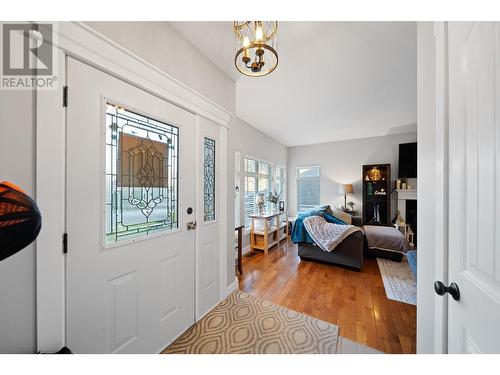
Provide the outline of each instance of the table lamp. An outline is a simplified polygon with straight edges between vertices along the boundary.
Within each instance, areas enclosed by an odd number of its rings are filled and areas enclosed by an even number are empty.
[[[353,192],[353,185],[351,184],[342,184],[340,185],[339,186],[339,193],[344,195],[344,209],[347,210],[347,194],[352,194]]]

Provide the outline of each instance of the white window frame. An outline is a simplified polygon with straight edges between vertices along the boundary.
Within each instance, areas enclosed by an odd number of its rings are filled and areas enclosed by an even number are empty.
[[[299,182],[302,180],[314,180],[318,179],[319,183],[319,194],[320,198],[318,204],[319,206],[321,203],[321,166],[319,165],[307,165],[303,166],[300,166],[296,167],[296,178],[297,200],[297,213],[303,212],[301,209],[300,199],[299,188]],[[299,171],[300,169],[304,169],[307,168],[318,168],[319,171],[318,176],[304,177],[299,177]]]
[[[273,190],[276,190],[277,182],[279,180],[280,180],[282,191],[281,190],[280,200],[284,201],[286,206],[287,198],[287,167],[279,164],[274,165],[273,182]],[[278,176],[278,170],[282,168],[283,174],[279,179]]]
[[[250,223],[247,216],[251,213],[246,210],[245,198],[246,194],[246,178],[250,176],[255,178],[257,193],[259,192],[258,181],[259,178],[268,178],[268,191],[272,191],[270,190],[273,189],[273,179],[274,165],[269,162],[249,155],[245,155],[243,165],[243,188],[244,190],[242,195],[243,203],[243,213],[244,217],[242,222],[245,226],[245,233],[249,233]],[[256,168],[256,172],[246,172],[246,160],[252,160],[257,163]],[[269,175],[259,174],[258,172],[258,163],[268,164],[269,170]]]
[[[234,155],[235,170],[234,193],[235,203],[234,201],[235,206],[234,211],[234,223],[235,227],[242,225],[242,216],[241,214],[244,210],[242,210],[242,198],[244,195],[244,182],[242,178],[243,175],[242,170],[242,154],[239,150],[235,150]],[[235,190],[238,188],[238,191]]]

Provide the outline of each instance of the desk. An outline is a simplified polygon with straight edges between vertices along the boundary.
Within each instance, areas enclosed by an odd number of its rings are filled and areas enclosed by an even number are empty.
[[[288,217],[287,212],[273,212],[261,215],[248,215],[252,220],[250,233],[251,251],[258,250],[262,250],[267,254],[269,249],[275,245],[288,238]]]

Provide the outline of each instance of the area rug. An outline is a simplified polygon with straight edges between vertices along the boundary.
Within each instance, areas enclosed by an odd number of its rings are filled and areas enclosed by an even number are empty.
[[[337,354],[385,354],[382,352],[372,348],[355,342],[346,338],[339,336],[337,348]]]
[[[397,262],[386,259],[377,258],[379,268],[382,278],[387,297],[390,299],[410,304],[416,305],[417,299],[416,297],[417,293],[417,289],[416,282],[413,277],[410,267],[405,259],[401,262]]]
[[[282,307],[265,300],[237,290],[193,326],[163,352],[167,354],[237,354],[293,354],[336,353],[339,330],[337,326]]]

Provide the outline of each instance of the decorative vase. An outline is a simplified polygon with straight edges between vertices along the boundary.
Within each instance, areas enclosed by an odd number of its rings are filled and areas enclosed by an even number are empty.
[[[373,187],[371,183],[367,183],[367,194],[369,195],[373,195],[374,191]]]
[[[257,195],[256,200],[256,204],[259,210],[259,215],[262,215],[264,212],[264,206],[265,200],[264,195],[265,194],[261,193]]]

